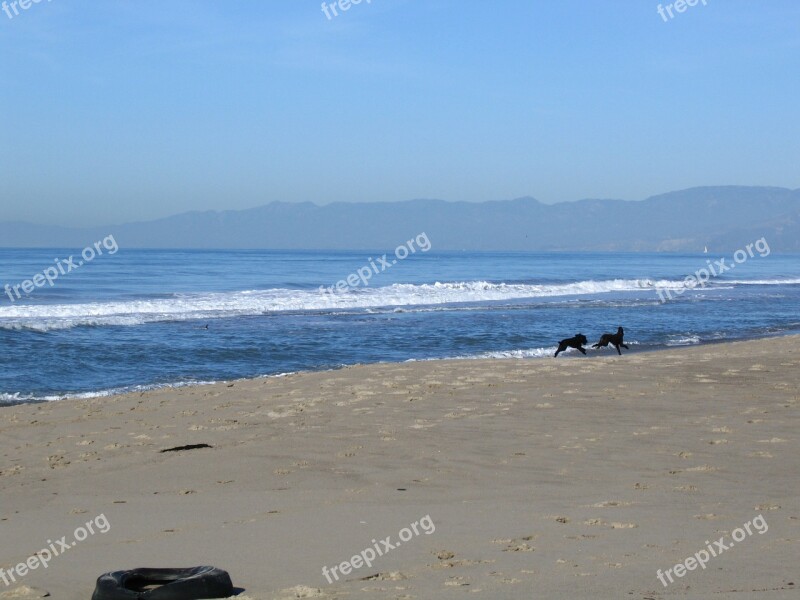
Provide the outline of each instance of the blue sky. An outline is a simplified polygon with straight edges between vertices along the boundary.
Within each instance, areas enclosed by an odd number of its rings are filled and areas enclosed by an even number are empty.
[[[97,225],[148,219],[190,210],[246,208],[272,202],[394,201],[418,198],[477,201],[533,196],[545,202],[598,198],[640,199],[652,194],[699,185],[731,184],[800,187],[800,4],[795,0],[706,0],[665,22],[651,0],[511,0],[495,2],[435,0],[366,0],[329,21],[317,0],[129,0],[43,0],[10,19],[0,11],[0,219],[64,225]]]

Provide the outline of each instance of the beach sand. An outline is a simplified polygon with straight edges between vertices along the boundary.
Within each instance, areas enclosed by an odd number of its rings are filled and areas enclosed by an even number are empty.
[[[13,597],[35,597],[46,591],[55,599],[88,600],[102,572],[140,567],[214,565],[228,570],[245,599],[610,598],[798,598],[800,594],[800,442],[798,438],[799,336],[618,355],[610,351],[554,359],[438,361],[360,366],[334,371],[0,409],[0,567],[7,571],[53,541],[102,514],[111,526],[106,533],[96,533],[18,580],[33,591],[18,590]],[[733,531],[761,514],[767,526],[665,588],[656,576]],[[331,585],[321,573],[358,553],[427,516],[436,528],[430,535],[424,531]],[[165,448],[205,443],[213,448],[161,453]],[[0,598],[15,588],[0,581]]]

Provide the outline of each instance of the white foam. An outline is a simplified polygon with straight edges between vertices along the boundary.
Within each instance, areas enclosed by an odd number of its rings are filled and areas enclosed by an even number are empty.
[[[13,393],[15,394],[0,393],[0,406],[14,404],[37,402],[51,402],[69,399],[88,399],[114,396],[123,394],[144,392],[161,389],[173,389],[187,387],[215,385],[218,381],[209,380],[207,381],[186,381],[162,384],[138,385],[114,388],[92,392],[37,396],[32,394]],[[258,376],[258,378],[282,378],[297,374],[300,371],[292,371]]]
[[[723,277],[717,278],[712,277],[703,285],[696,284],[692,286],[687,285],[685,279],[677,280],[641,280],[646,283],[645,287],[649,287],[657,289],[669,289],[669,290],[682,288],[699,289],[710,287],[716,289],[731,289],[737,285],[757,285],[766,286],[789,285],[796,285],[800,284],[800,279],[793,278],[779,279],[743,280],[727,279]],[[687,277],[694,277],[694,275],[687,275]]]
[[[0,393],[0,406],[4,405],[32,402],[51,402],[69,399],[88,399],[113,396],[122,394],[143,392],[160,389],[186,387],[191,386],[210,385],[216,383],[215,381],[189,381],[167,384],[137,385],[132,386],[107,389],[94,392],[72,393],[53,395],[48,395],[38,396],[34,394],[23,394],[18,392],[12,394],[4,393]]]
[[[558,346],[543,348],[521,349],[497,351],[492,351],[471,355],[457,356],[453,359],[475,360],[476,359],[516,359],[535,358],[552,357]]]
[[[800,285],[800,279],[794,279],[788,278],[786,279],[778,279],[756,280],[735,280],[721,279],[720,282],[731,285]]]
[[[639,279],[596,280],[554,284],[512,284],[481,281],[422,284],[398,284],[377,288],[357,288],[341,293],[323,293],[318,290],[279,289],[187,294],[176,294],[168,298],[72,304],[3,304],[0,308],[0,328],[46,331],[84,326],[129,326],[168,321],[204,320],[285,312],[356,309],[360,310],[393,307],[397,313],[413,307],[573,296],[582,297],[609,293],[640,292],[649,289],[680,289],[684,285],[682,281]],[[783,285],[800,283],[797,279],[742,282],[752,285]]]
[[[666,345],[671,347],[678,346],[684,346],[700,344],[701,340],[699,336],[691,335],[689,336],[672,338],[667,341]]]
[[[489,351],[475,354],[461,355],[446,358],[442,360],[470,360],[493,359],[523,359],[552,357],[557,349],[556,345],[548,347],[542,347],[526,349],[517,349],[494,351]],[[639,342],[626,340],[626,344],[631,345],[638,345]],[[571,353],[574,351],[571,347],[564,352]],[[426,360],[440,360],[439,358],[423,359]],[[591,354],[597,350],[590,350]],[[418,359],[412,359],[411,362]]]

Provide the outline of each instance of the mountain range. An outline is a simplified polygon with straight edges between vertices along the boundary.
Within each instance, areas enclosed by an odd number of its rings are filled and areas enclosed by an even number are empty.
[[[0,247],[36,247],[81,248],[112,234],[121,248],[247,249],[296,249],[365,250],[390,249],[425,231],[434,250],[700,252],[706,247],[714,251],[733,251],[765,236],[773,252],[800,253],[800,190],[772,187],[717,186],[700,187],[667,193],[638,201],[591,199],[547,205],[529,197],[480,203],[416,200],[396,202],[314,204],[276,202],[246,210],[188,212],[156,220],[88,228],[44,226],[21,222],[0,222]]]

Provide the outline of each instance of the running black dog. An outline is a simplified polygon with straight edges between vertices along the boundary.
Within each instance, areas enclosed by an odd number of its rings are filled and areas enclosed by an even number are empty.
[[[582,354],[586,355],[586,351],[582,346],[588,343],[587,337],[580,333],[573,337],[563,340],[559,342],[558,348],[553,357],[557,357],[559,353],[565,351],[569,347],[579,350]]]
[[[621,355],[620,346],[628,350],[628,346],[623,343],[624,331],[622,327],[619,327],[616,334],[605,333],[601,336],[600,341],[592,346],[593,348],[606,347],[611,343],[617,350],[619,355]]]

